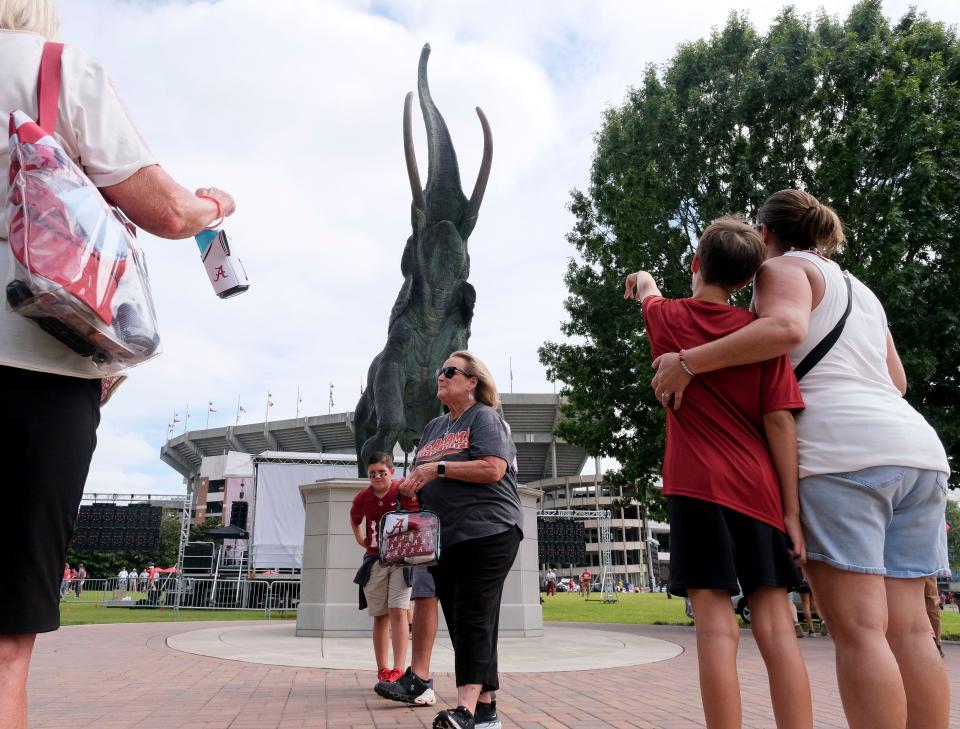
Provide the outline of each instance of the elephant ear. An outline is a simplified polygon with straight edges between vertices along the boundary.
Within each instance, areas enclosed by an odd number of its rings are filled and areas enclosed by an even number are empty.
[[[463,286],[463,307],[468,319],[472,317],[474,311],[476,299],[476,290],[469,282],[465,282]]]

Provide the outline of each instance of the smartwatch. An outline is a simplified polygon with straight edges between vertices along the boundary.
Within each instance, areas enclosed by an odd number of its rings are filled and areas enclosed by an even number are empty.
[[[444,477],[446,473],[446,464],[443,460],[437,463],[437,476]]]

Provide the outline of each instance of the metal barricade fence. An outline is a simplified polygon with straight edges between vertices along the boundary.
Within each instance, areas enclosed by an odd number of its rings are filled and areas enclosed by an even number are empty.
[[[66,604],[96,604],[107,607],[164,608],[262,611],[267,618],[274,612],[296,612],[300,597],[300,580],[257,580],[229,578],[182,576],[179,581],[176,577],[165,575],[152,584],[145,581],[118,578],[71,580],[61,582],[61,600]]]
[[[300,601],[300,588],[301,584],[299,580],[274,580],[269,582],[265,614],[268,619],[273,612],[296,612]]]

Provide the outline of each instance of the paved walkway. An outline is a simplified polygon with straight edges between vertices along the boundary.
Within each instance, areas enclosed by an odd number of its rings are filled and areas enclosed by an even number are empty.
[[[204,656],[290,667],[326,668],[373,672],[377,669],[370,638],[297,638],[294,623],[264,622],[252,625],[220,624],[216,627],[190,631],[169,636],[166,645],[177,650]],[[618,668],[668,660],[683,652],[683,647],[674,642],[627,632],[597,631],[589,624],[580,623],[568,625],[547,624],[542,638],[499,638],[498,667],[504,673],[536,673]],[[441,673],[454,672],[454,650],[448,634],[436,639],[431,661],[431,670]]]
[[[223,627],[223,622],[73,626],[39,638],[31,674],[30,729],[63,729],[88,726],[103,729],[406,729],[428,727],[434,711],[428,708],[412,708],[378,698],[371,689],[375,678],[370,671],[283,667],[201,656],[175,650],[166,643],[170,636],[200,629]],[[691,729],[704,726],[698,690],[693,628],[671,626],[590,625],[600,639],[613,632],[672,642],[685,650],[672,659],[625,668],[545,673],[503,673],[498,707],[505,729]],[[811,676],[817,729],[845,728],[835,684],[832,642],[827,638],[804,638],[801,644]],[[740,675],[744,701],[744,726],[750,729],[774,729],[764,668],[748,631],[742,633]],[[960,645],[945,647],[953,688],[953,715],[960,718]],[[442,704],[455,700],[454,680],[450,674],[437,674],[436,685]]]

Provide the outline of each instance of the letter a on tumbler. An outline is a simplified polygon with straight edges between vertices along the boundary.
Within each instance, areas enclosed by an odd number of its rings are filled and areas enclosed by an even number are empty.
[[[242,263],[239,258],[232,257],[229,242],[224,230],[204,230],[195,236],[204,266],[216,294],[221,298],[228,298],[244,292],[249,288],[249,281]]]

